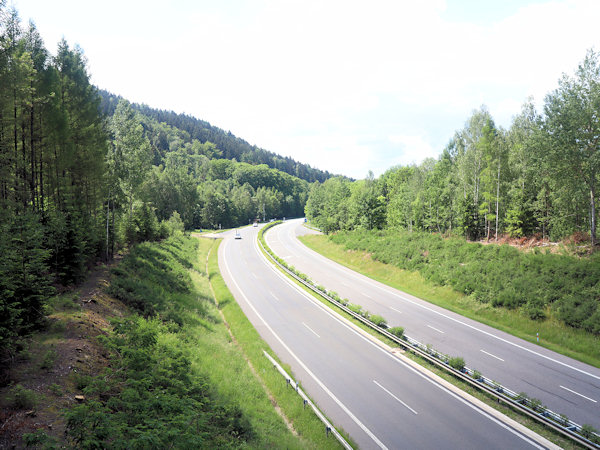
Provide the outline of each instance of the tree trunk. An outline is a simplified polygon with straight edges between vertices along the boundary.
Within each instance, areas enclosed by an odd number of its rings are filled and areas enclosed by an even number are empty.
[[[500,160],[498,160],[498,169],[497,182],[496,203],[496,214],[495,233],[495,237],[496,243],[498,240],[498,236],[499,214],[499,193],[500,177],[500,173],[501,167]]]
[[[592,247],[595,247],[597,245],[596,236],[596,223],[595,200],[595,187],[593,183],[590,188],[590,207],[591,221],[590,234]]]

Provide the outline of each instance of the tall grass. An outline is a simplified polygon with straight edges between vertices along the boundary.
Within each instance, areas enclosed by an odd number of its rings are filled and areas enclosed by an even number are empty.
[[[524,255],[516,249],[491,245],[470,244],[462,240],[445,240],[439,236],[422,233],[414,233],[415,242],[411,242],[411,236],[400,233],[384,232],[379,233],[354,232],[340,233],[330,237],[313,235],[300,238],[306,245],[336,261],[382,282],[466,316],[503,330],[532,342],[536,342],[536,332],[540,337],[540,344],[556,351],[596,366],[600,368],[600,338],[592,333],[568,325],[561,319],[560,306],[564,300],[557,292],[557,286],[568,284],[573,295],[578,295],[576,286],[587,286],[592,290],[597,290],[592,281],[598,274],[598,257],[580,261],[574,257],[538,253],[530,255]],[[534,292],[542,292],[547,300],[552,297],[544,288],[553,285],[554,301],[537,306],[544,314],[532,320],[527,301],[515,300],[513,296],[524,292],[523,298],[535,298]],[[462,270],[479,286],[468,293],[460,292],[448,281],[454,273],[458,279]],[[505,304],[478,296],[476,292],[487,292],[488,297],[495,290],[501,289],[507,285],[514,301]],[[559,270],[568,273],[573,280],[550,281],[551,276],[560,277]],[[483,287],[489,274],[493,287]],[[587,272],[581,268],[589,268],[590,276],[584,281],[582,275]],[[535,277],[530,271],[532,267],[544,266],[535,272]],[[543,262],[545,258],[553,259],[546,267]]]

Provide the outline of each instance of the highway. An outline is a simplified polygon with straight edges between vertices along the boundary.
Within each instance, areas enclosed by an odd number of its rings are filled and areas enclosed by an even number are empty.
[[[282,361],[290,365],[294,377],[334,424],[347,432],[361,448],[484,448],[488,449],[549,448],[548,443],[531,434],[525,435],[510,423],[487,412],[485,408],[465,395],[452,392],[435,378],[424,374],[402,358],[381,347],[313,298],[294,285],[268,262],[259,250],[256,240],[259,227],[249,227],[239,230],[243,239],[234,239],[232,231],[223,234],[224,239],[219,250],[219,267],[227,285],[247,316],[263,338]]]
[[[309,249],[298,240],[296,236],[313,232],[302,225],[302,219],[286,221],[266,233],[266,241],[275,253],[319,284],[375,314],[381,315],[387,319],[389,326],[402,326],[408,335],[446,354],[463,357],[468,367],[476,369],[486,376],[516,392],[524,392],[531,398],[536,398],[553,411],[563,414],[579,424],[589,424],[600,430],[600,369],[590,366],[461,316],[363,276]]]

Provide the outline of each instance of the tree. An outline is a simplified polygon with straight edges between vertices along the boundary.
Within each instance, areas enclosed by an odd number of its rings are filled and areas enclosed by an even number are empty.
[[[599,53],[589,49],[584,60],[579,66],[573,77],[563,75],[556,90],[545,98],[545,120],[544,127],[548,134],[551,145],[548,149],[548,158],[555,167],[554,176],[562,180],[572,179],[586,188],[589,204],[589,228],[592,245],[597,245],[596,228],[596,203],[598,175],[600,167],[600,68]]]
[[[149,141],[144,135],[141,123],[128,101],[122,99],[118,104],[110,123],[110,127],[113,137],[113,145],[111,150],[110,163],[119,183],[119,187],[127,199],[129,215],[133,213],[133,204],[139,188],[144,180],[150,168],[152,158]]]

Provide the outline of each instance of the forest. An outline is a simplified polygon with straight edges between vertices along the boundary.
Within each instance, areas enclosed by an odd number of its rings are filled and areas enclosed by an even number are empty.
[[[543,113],[537,111],[530,98],[507,130],[497,125],[485,105],[473,112],[462,129],[457,130],[437,159],[428,158],[420,164],[393,167],[376,179],[372,175],[356,182],[337,177],[315,185],[310,192],[305,214],[326,233],[340,230],[393,228],[455,234],[474,240],[497,241],[502,234],[512,237],[535,236],[553,241],[574,237],[578,240],[586,239],[593,245],[597,244],[597,217],[600,123],[600,67],[599,54],[591,49],[573,75],[563,75],[556,89],[545,97]]]
[[[49,54],[34,24],[23,26],[16,11],[0,0],[0,250],[0,357],[3,365],[14,356],[20,338],[44,324],[44,303],[54,293],[83,280],[90,266],[100,260],[109,261],[119,252],[139,242],[163,239],[174,229],[220,228],[244,225],[255,219],[302,215],[309,190],[309,181],[326,179],[330,174],[253,147],[230,134],[194,118],[132,105],[126,100],[101,92],[91,83],[83,50],[62,40],[55,55]],[[305,176],[299,178],[287,172]]]

